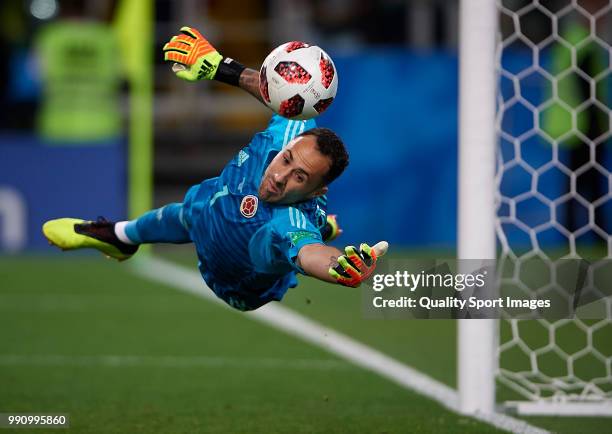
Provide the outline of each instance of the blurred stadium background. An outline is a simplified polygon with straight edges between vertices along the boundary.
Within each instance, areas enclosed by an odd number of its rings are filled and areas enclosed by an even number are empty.
[[[458,25],[459,3],[455,0],[332,0],[328,1],[276,0],[3,0],[0,6],[0,43],[4,60],[0,65],[0,253],[0,412],[69,412],[74,432],[495,432],[493,426],[447,411],[443,406],[308,343],[176,289],[172,284],[151,281],[125,264],[111,264],[90,253],[61,255],[49,248],[39,229],[44,220],[64,216],[123,219],[168,202],[180,201],[188,186],[218,174],[228,160],[268,123],[269,111],[242,91],[214,83],[186,83],[176,79],[162,57],[161,46],[184,25],[196,26],[224,54],[256,69],[270,50],[287,40],[305,40],[322,46],[334,59],[340,79],[338,97],[317,123],[336,130],[349,146],[352,161],[345,175],[331,187],[329,212],[337,213],[345,231],[340,245],[388,239],[396,255],[424,258],[454,256],[457,235]],[[359,293],[302,279],[301,287],[291,291],[282,304],[421,371],[447,387],[456,388],[456,327],[453,321],[364,320]],[[526,421],[555,432],[610,432],[610,419],[531,417]],[[543,14],[527,13],[520,16],[521,32],[537,44],[551,28]],[[508,134],[518,136],[533,122],[531,113],[520,108],[509,110],[503,126]],[[195,259],[186,246],[155,249],[155,254],[195,270]],[[530,45],[508,47],[503,66],[510,70],[532,60]],[[537,78],[527,77],[522,88],[528,101],[542,99],[546,88]],[[522,146],[524,161],[540,161],[550,158],[544,145]],[[520,190],[528,175],[509,171],[502,188]],[[555,191],[563,181],[561,174],[548,177],[544,189]],[[525,219],[541,219],[537,205],[523,207]],[[510,0],[502,2],[510,11],[520,11],[528,1]],[[602,207],[597,221],[612,221],[612,207]],[[552,0],[540,2],[557,11],[570,1]],[[541,245],[556,249],[562,236],[550,236]],[[501,20],[501,33],[512,34],[512,22]],[[586,249],[598,249],[595,238],[585,240]],[[502,91],[511,92],[512,84],[500,81]],[[522,243],[519,230],[508,239]],[[601,164],[610,170],[610,152]],[[602,346],[612,348],[612,336]]]

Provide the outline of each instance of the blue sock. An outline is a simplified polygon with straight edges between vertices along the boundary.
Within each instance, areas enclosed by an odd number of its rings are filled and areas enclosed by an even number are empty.
[[[177,244],[190,243],[191,240],[183,218],[183,206],[179,203],[173,203],[158,209],[150,211],[135,220],[130,221],[125,228],[125,232],[128,238],[135,244],[152,243],[170,243]]]

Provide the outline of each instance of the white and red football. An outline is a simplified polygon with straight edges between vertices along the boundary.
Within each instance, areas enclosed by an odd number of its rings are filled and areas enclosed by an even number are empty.
[[[316,117],[328,108],[336,95],[338,83],[338,75],[333,62],[326,52],[317,46],[298,41],[292,41],[281,45],[272,51],[265,59],[260,70],[260,92],[263,100],[272,110],[286,118],[303,120]]]

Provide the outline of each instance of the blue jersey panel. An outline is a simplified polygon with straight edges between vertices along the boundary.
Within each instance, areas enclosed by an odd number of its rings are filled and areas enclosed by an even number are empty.
[[[297,285],[295,273],[301,271],[295,262],[298,250],[306,244],[322,242],[319,230],[325,222],[325,198],[309,200],[291,207],[272,205],[258,199],[258,189],[263,173],[270,162],[287,143],[300,133],[317,125],[312,121],[293,121],[274,115],[266,130],[255,135],[249,145],[241,150],[224,169],[219,177],[207,180],[197,186],[192,187],[186,196],[184,205],[185,219],[200,260],[200,271],[208,284],[218,296],[233,306],[243,310],[254,309],[272,300],[280,300],[288,289]]]

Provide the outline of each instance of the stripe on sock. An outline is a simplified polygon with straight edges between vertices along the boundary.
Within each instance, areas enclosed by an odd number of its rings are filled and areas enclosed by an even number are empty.
[[[120,241],[127,244],[133,245],[138,244],[137,240],[138,238],[135,234],[131,236],[128,235],[128,231],[128,227],[129,223],[134,223],[134,227],[132,231],[129,232],[132,232],[136,230],[135,226],[135,222],[122,221],[116,223],[114,227],[115,234]],[[135,239],[131,238],[134,237]]]

